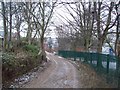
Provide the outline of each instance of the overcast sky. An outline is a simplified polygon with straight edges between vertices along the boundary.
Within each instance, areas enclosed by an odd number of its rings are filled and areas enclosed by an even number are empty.
[[[55,8],[54,17],[53,15],[52,21],[54,21],[55,25],[60,25],[64,23],[62,22],[66,23],[68,22],[64,19],[65,18],[68,18],[69,20],[73,20],[73,19],[66,11],[65,7],[63,5],[59,5],[59,6]],[[50,26],[52,27],[48,27],[52,30],[50,36],[52,37],[56,37],[55,30],[54,32],[55,27],[54,26]],[[1,28],[3,25],[2,19],[0,16],[0,31],[3,29]],[[59,0],[59,2],[73,2],[73,0]],[[118,2],[120,0],[107,0],[110,1]],[[22,27],[27,27],[23,24],[21,28],[22,30]],[[21,33],[22,36],[25,36],[26,34]],[[89,0],[79,0],[82,1],[89,1]],[[1,2],[0,4],[0,10],[1,8]],[[3,0],[6,1],[10,1],[8,0]],[[33,1],[37,1],[39,0],[35,0]],[[91,0],[90,1],[94,1],[95,0]],[[12,1],[18,1],[16,0],[15,0]],[[19,1],[20,3],[20,0],[17,0]],[[100,1],[98,0],[97,0],[95,1]],[[63,19],[62,17],[63,17],[65,17]],[[28,0],[28,1],[29,1],[30,0]],[[48,37],[49,37],[49,36],[48,35]]]

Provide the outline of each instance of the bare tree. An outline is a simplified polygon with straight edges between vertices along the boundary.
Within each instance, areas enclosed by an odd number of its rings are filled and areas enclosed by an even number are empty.
[[[9,23],[10,29],[8,30],[10,30],[9,34],[9,38],[8,49],[10,48],[12,35],[12,2],[9,2],[9,14],[10,12],[9,17],[10,19]]]
[[[102,24],[101,15],[102,6],[102,2],[98,2],[98,8],[97,10],[97,5],[95,1],[94,4],[94,12],[96,19],[97,25],[96,23],[97,27],[97,34],[98,42],[98,46],[97,50],[99,53],[102,52],[102,47],[105,40],[108,32],[113,26],[111,26],[111,14],[114,6],[114,2],[111,2],[109,7],[108,5],[108,13],[106,17],[107,19],[108,20],[104,21],[105,23],[104,27],[105,26],[104,30],[102,25],[101,27]]]
[[[117,53],[117,51],[120,51],[119,48],[117,48],[117,44],[120,37],[119,36],[120,36],[119,26],[120,26],[120,16],[118,11],[118,9],[120,6],[119,5],[120,4],[120,0],[118,4],[117,3],[115,8],[117,13],[117,17],[116,20],[117,20],[117,26],[116,26],[116,41],[115,41],[115,54],[120,56],[120,54],[119,53]],[[117,50],[118,49],[118,50]]]
[[[59,15],[62,17],[73,27],[73,31],[77,33],[75,34],[79,36],[76,37],[77,42],[81,42],[82,44],[81,39],[82,37],[82,40],[84,43],[82,47],[83,49],[84,47],[84,51],[89,51],[89,50],[92,45],[92,35],[94,20],[92,13],[92,4],[91,2],[87,3],[78,1],[77,2],[69,3],[65,3],[63,4],[66,10],[67,13],[68,11],[68,13],[73,19],[73,21],[72,21],[68,18],[64,16]],[[73,46],[76,46],[74,43]],[[80,37],[80,41],[79,39]],[[81,35],[78,35],[79,34]]]
[[[24,17],[23,14],[24,9],[21,2],[17,3],[14,3],[14,27],[17,31],[17,46],[19,46],[21,42],[21,38],[20,33],[21,32],[20,29],[22,22],[24,22],[25,21],[23,17]]]
[[[78,31],[79,30],[82,37],[85,37],[83,38],[84,44],[84,50],[87,51],[88,51],[91,46],[93,45],[92,43],[92,39],[95,35],[98,40],[97,43],[98,44],[97,47],[97,52],[101,53],[102,51],[102,47],[105,41],[109,31],[115,24],[116,20],[114,19],[113,21],[112,16],[112,14],[111,16],[114,6],[114,2],[110,2],[110,4],[108,4],[108,5],[101,2],[92,2],[94,3],[90,2],[86,3],[87,2],[78,2],[74,4],[74,8],[71,4],[64,5],[67,10],[69,14],[73,17],[74,21],[77,24],[70,23],[71,20],[67,19],[68,23],[69,23],[73,26],[76,31]],[[107,14],[107,16],[105,12],[109,12]],[[76,5],[76,9],[75,7]]]
[[[6,51],[7,49],[7,43],[8,39],[7,41],[8,37],[8,32],[6,22],[6,11],[5,4],[6,3],[2,2],[1,1],[2,7],[3,20],[4,32],[4,46],[3,50]]]
[[[35,11],[31,12],[31,11],[27,5],[25,5],[27,9],[32,17],[34,21],[34,25],[35,23],[36,28],[39,28],[37,30],[40,36],[39,43],[40,41],[39,46],[40,48],[39,55],[41,55],[43,60],[44,58],[45,60],[46,56],[44,48],[44,37],[45,33],[47,30],[47,28],[52,17],[55,6],[57,2],[57,0],[55,1],[45,1],[37,3],[36,2],[35,6],[33,10]],[[36,14],[35,12],[38,10],[38,11]]]

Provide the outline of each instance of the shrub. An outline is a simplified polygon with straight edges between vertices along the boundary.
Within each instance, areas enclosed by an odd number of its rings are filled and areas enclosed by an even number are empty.
[[[32,42],[33,45],[38,46],[39,45],[37,40],[35,39],[33,39]]]
[[[37,54],[35,55],[28,55],[27,57],[23,57],[17,58],[13,55],[6,53],[4,53],[2,57],[2,76],[3,84],[6,85],[6,83],[10,80],[14,79],[14,78],[18,77],[18,76],[28,72],[34,68],[40,65],[41,61],[42,62],[40,58]]]
[[[27,45],[23,46],[23,49],[26,51],[34,53],[32,54],[37,54],[39,51],[37,46],[31,45]]]
[[[15,58],[12,54],[4,53],[2,55],[2,61],[3,65],[5,63],[10,63],[10,61],[14,61],[15,59]]]

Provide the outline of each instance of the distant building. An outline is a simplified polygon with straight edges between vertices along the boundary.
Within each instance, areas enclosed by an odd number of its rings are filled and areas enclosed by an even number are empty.
[[[56,51],[54,52],[58,51],[58,42],[56,38],[46,37],[44,43],[44,47],[46,51],[51,52],[53,52]]]

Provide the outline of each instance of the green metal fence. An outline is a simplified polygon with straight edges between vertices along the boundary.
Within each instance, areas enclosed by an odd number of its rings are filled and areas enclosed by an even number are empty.
[[[120,59],[116,56],[103,54],[97,53],[83,52],[69,51],[65,51],[61,50],[63,51],[58,51],[58,55],[59,55],[65,58],[71,58],[75,60],[78,60],[89,64],[95,69],[97,73],[102,75],[106,77],[107,82],[110,83],[110,84],[116,86],[114,87],[119,87],[120,89]]]

